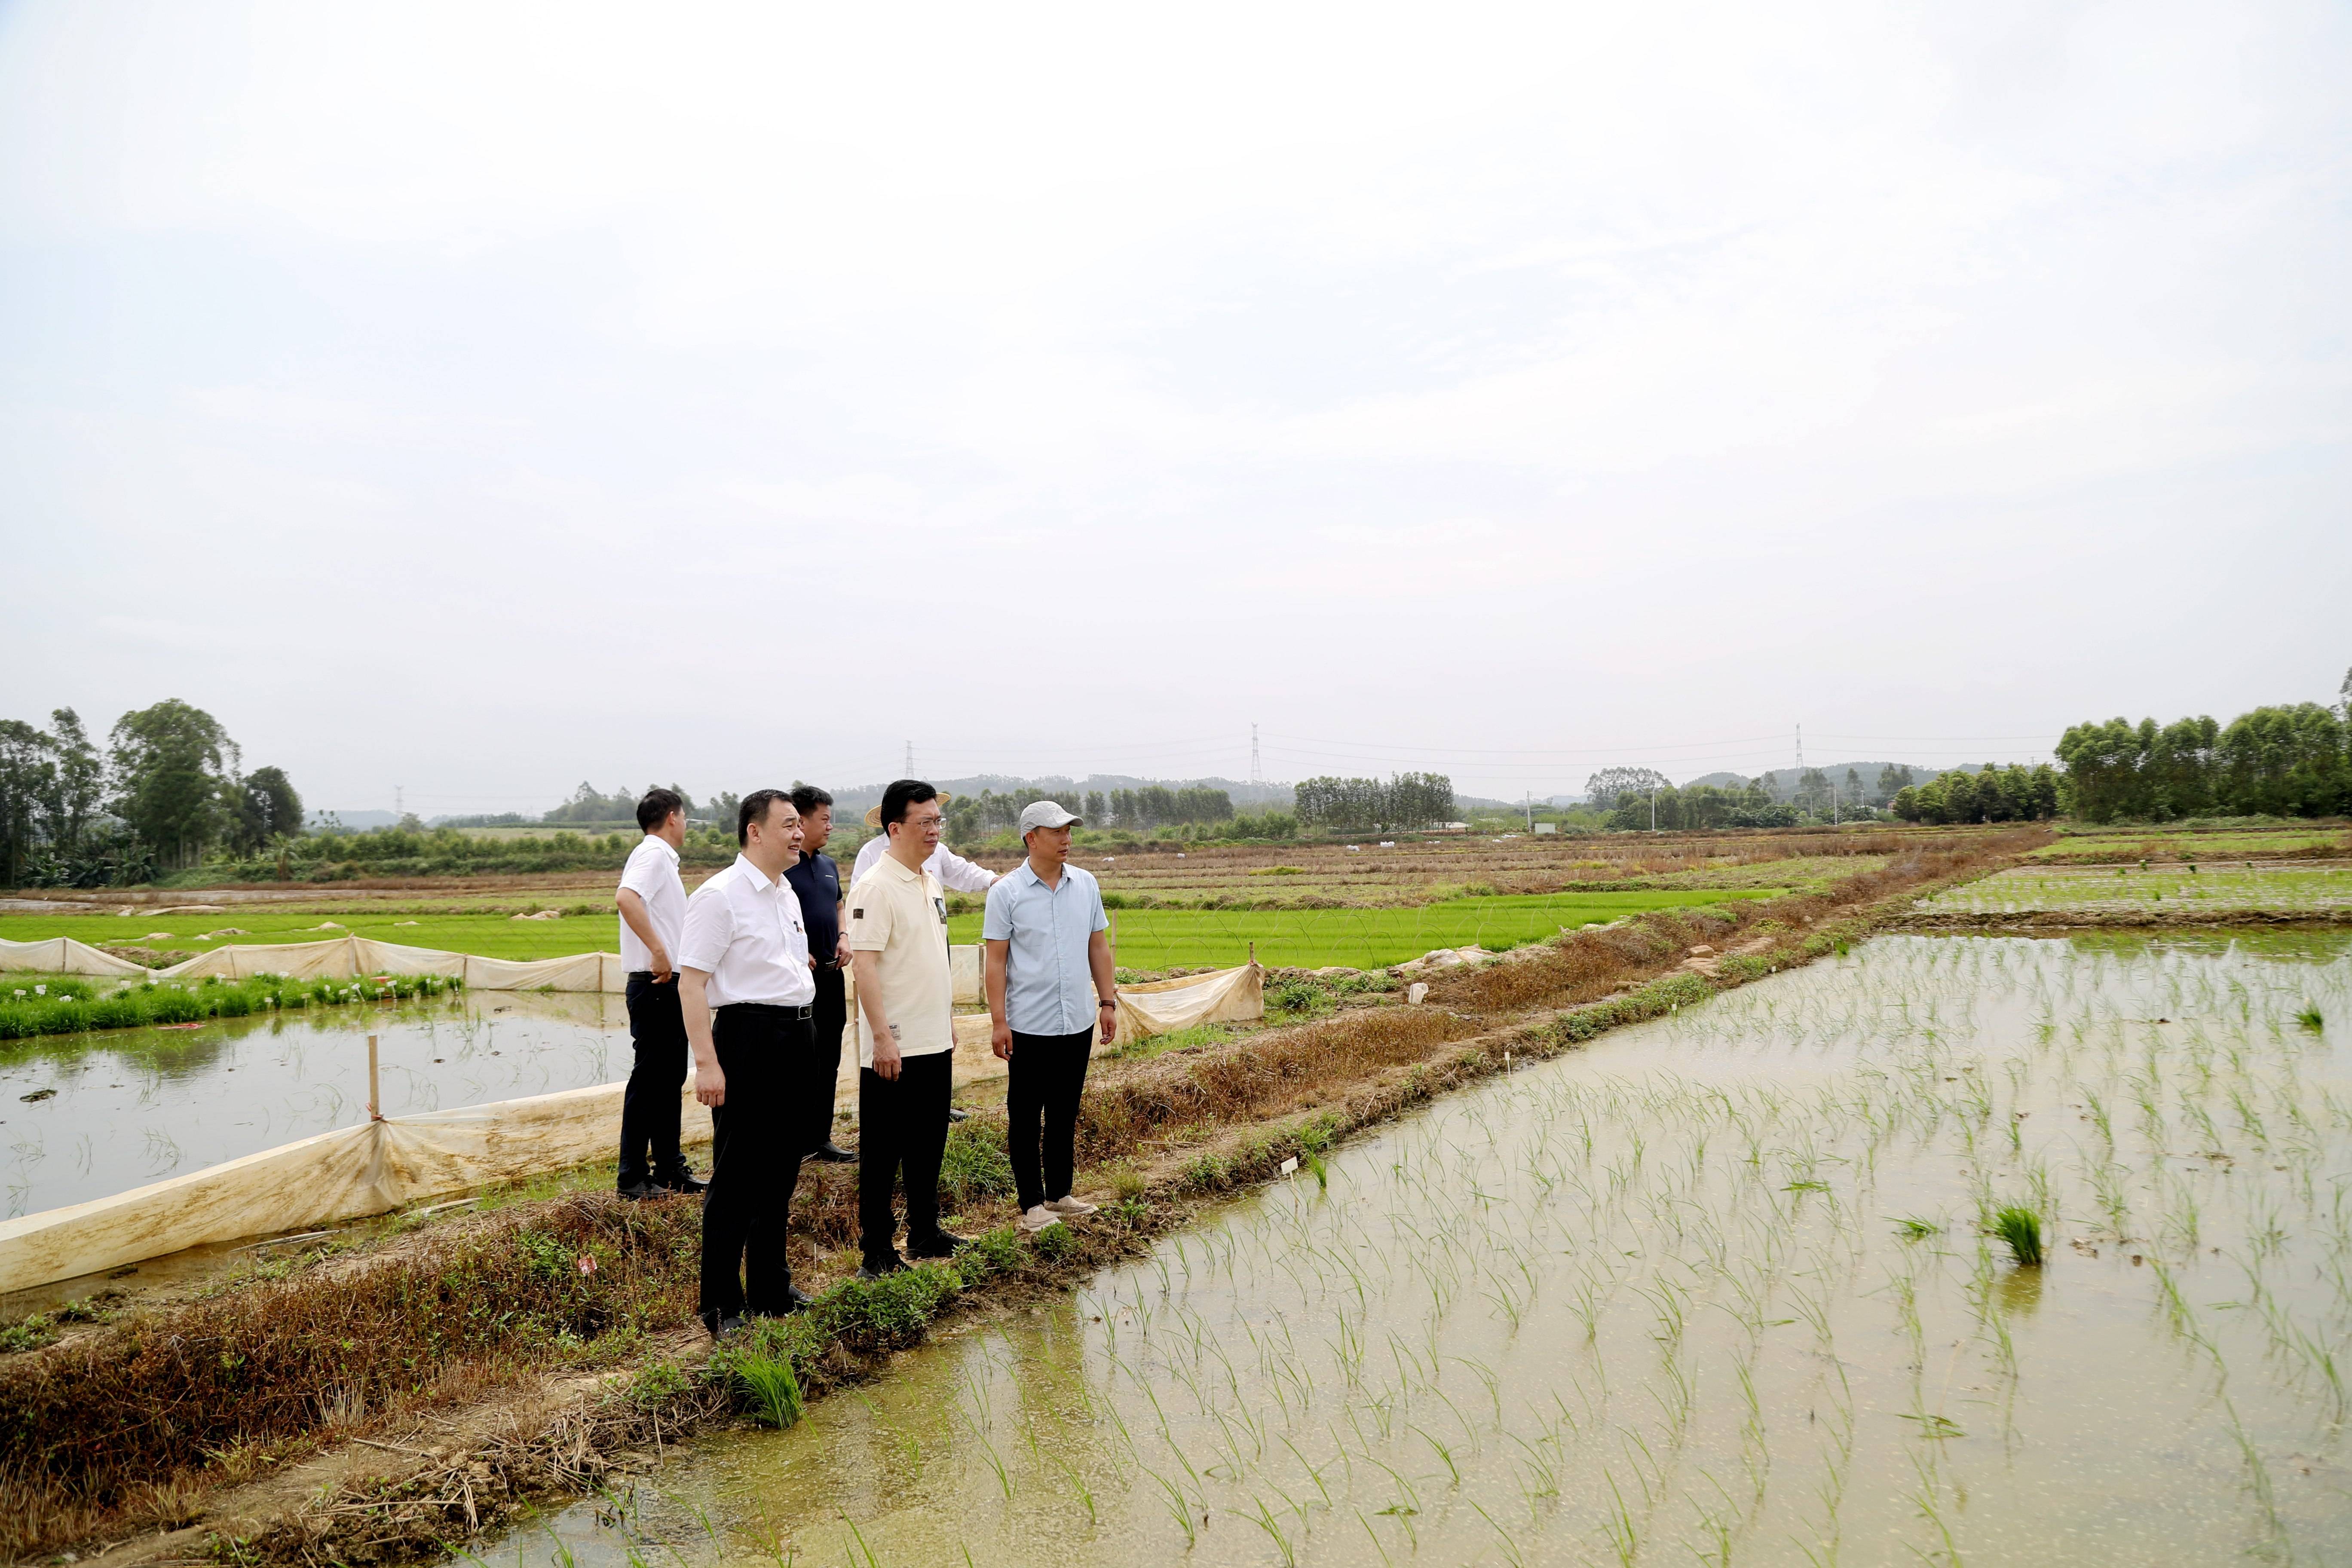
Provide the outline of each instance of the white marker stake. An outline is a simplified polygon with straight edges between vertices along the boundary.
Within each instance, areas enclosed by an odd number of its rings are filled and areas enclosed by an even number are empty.
[[[1298,1167],[1299,1163],[1297,1157],[1291,1157],[1284,1161],[1279,1168],[1279,1173],[1286,1177],[1295,1174]]]

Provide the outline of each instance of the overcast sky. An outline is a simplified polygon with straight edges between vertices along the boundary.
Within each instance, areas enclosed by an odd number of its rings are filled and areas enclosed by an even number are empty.
[[[1573,791],[1601,763],[1745,772],[1852,756],[1949,762],[2042,756],[2069,722],[2331,700],[2352,656],[2352,11],[2338,4],[1416,7],[522,7],[16,4],[0,8],[0,504],[7,586],[0,717],[74,705],[96,726],[166,696],[198,703],[321,807],[540,809],[575,784],[864,783],[917,771],[1247,775],[1254,721],[1269,779],[1433,765],[1477,794]]]

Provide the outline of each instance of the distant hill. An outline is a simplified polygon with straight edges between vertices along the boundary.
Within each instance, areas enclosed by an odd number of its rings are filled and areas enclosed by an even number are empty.
[[[1947,770],[1881,761],[1859,761],[1818,764],[1819,770],[1842,790],[1848,770],[1858,775],[1866,798],[1875,798],[1879,773],[1885,768],[1909,766],[1913,784],[1923,785]],[[1796,767],[1789,766],[1765,772],[1773,781],[1769,787],[1776,801],[1786,802],[1795,794],[1802,773]],[[1702,784],[1723,788],[1746,788],[1749,776],[1718,771],[1685,781],[1679,787],[1686,789]],[[1974,763],[1958,770],[1966,772],[1979,771]]]

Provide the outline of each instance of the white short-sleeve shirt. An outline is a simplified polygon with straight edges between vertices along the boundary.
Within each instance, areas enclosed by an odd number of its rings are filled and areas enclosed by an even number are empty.
[[[647,834],[629,855],[617,888],[636,892],[645,904],[649,921],[674,965],[677,961],[687,907],[677,850],[659,836]],[[625,973],[649,972],[655,967],[650,952],[625,918],[619,920],[619,952]]]
[[[709,973],[708,998],[712,1007],[748,1003],[803,1006],[814,1002],[814,987],[804,927],[796,894],[781,876],[772,881],[740,853],[734,862],[698,888],[687,902],[683,936],[677,958],[679,964]]]
[[[946,891],[984,892],[997,880],[996,874],[955,854],[943,844],[935,847],[923,867]],[[887,852],[889,842],[887,832],[867,840],[859,849],[849,879],[852,885],[864,879]]]

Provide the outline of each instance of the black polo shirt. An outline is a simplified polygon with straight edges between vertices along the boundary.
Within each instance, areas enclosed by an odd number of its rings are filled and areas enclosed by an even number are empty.
[[[838,948],[841,890],[838,867],[827,855],[803,853],[797,864],[783,873],[800,903],[810,951],[821,969],[832,966]]]

